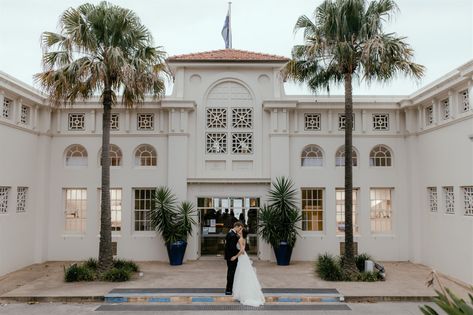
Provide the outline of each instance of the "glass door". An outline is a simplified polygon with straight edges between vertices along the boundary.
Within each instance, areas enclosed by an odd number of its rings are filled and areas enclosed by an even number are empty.
[[[197,202],[199,214],[201,233],[201,255],[224,256],[225,239],[226,235],[236,221],[242,222],[249,233],[247,240],[247,253],[251,255],[256,255],[258,251],[257,236],[257,211],[260,202],[259,198],[241,197],[200,197]]]

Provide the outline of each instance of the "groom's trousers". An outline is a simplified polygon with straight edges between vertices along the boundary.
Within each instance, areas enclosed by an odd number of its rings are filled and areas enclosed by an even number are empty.
[[[237,266],[238,260],[233,261],[229,260],[227,260],[227,277],[226,292],[232,292],[233,287],[234,277]]]

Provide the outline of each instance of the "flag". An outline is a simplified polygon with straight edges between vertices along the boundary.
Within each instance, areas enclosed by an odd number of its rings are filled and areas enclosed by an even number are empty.
[[[231,11],[230,7],[229,7],[226,18],[225,19],[224,25],[221,32],[223,38],[225,42],[225,47],[226,49],[230,48],[231,50],[232,46],[231,29],[231,21],[230,17]]]

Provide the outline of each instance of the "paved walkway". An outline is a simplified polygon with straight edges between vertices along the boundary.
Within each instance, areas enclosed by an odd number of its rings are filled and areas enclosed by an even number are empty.
[[[139,263],[143,276],[136,275],[131,281],[123,283],[93,282],[69,283],[63,282],[63,268],[70,262],[49,262],[30,266],[0,278],[0,296],[41,296],[50,297],[57,296],[61,297],[80,296],[102,296],[115,288],[224,288],[225,284],[226,266],[225,261],[220,260],[206,260],[190,261],[181,266],[171,266],[167,263],[155,262],[145,262]],[[255,261],[254,265],[261,283],[264,288],[335,288],[343,295],[349,297],[390,297],[411,296],[421,297],[435,296],[435,291],[425,285],[430,269],[424,266],[405,262],[390,262],[384,263],[387,273],[387,281],[370,283],[364,282],[325,282],[314,275],[312,262],[294,262],[289,266],[278,266],[274,263],[263,261]],[[465,288],[447,279],[442,279],[444,284],[463,297],[467,297]]]
[[[325,315],[421,315],[419,308],[420,303],[401,303],[374,303],[366,304],[358,303],[348,305],[352,310],[342,311],[338,310],[334,311],[210,311],[185,311],[163,312],[141,312],[144,314],[190,315],[204,315],[208,314],[223,315],[243,314],[248,315],[264,315],[268,314],[289,315],[306,315],[310,314]],[[101,305],[97,304],[38,304],[34,305],[20,304],[0,305],[0,314],[5,315],[31,314],[38,315],[49,315],[53,314],[58,315],[79,315],[92,314],[99,315],[118,314],[113,312],[107,312],[95,311]],[[119,315],[133,315],[140,314],[135,311],[120,311]],[[427,303],[435,308],[439,309],[430,303]],[[440,310],[438,314],[444,314]]]

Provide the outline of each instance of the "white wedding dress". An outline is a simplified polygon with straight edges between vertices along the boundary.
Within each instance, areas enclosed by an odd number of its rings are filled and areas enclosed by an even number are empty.
[[[256,307],[263,305],[265,301],[265,299],[261,289],[261,286],[257,278],[255,270],[252,265],[252,262],[246,253],[238,257],[238,262],[234,278],[233,291],[233,295],[234,299],[239,300],[241,304]],[[239,249],[239,244],[237,244],[237,248]]]

